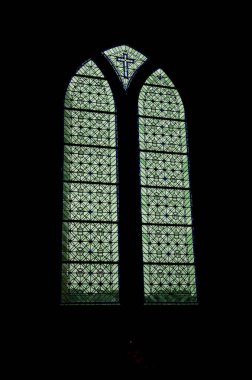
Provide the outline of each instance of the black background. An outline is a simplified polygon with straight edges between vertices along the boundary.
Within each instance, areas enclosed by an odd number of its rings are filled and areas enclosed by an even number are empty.
[[[202,363],[208,374],[219,364],[225,364],[222,350],[232,347],[233,335],[228,324],[229,317],[233,312],[229,302],[231,298],[227,279],[228,265],[231,253],[225,249],[225,240],[229,235],[223,231],[226,196],[225,187],[227,158],[223,151],[223,145],[227,138],[227,127],[223,119],[225,92],[225,67],[223,58],[229,42],[217,18],[208,20],[195,17],[182,19],[178,13],[161,16],[161,8],[148,18],[143,15],[132,19],[130,15],[122,17],[122,13],[106,19],[101,14],[98,19],[94,10],[72,15],[61,20],[55,15],[50,21],[42,17],[38,25],[33,19],[25,31],[25,39],[30,40],[24,78],[30,98],[24,110],[25,118],[21,118],[24,124],[29,112],[31,125],[27,134],[28,148],[24,153],[29,174],[32,179],[28,192],[28,200],[32,217],[25,214],[30,248],[25,260],[26,270],[19,328],[28,347],[27,356],[38,368],[45,371],[51,366],[69,373],[103,369],[109,372],[116,368],[127,371],[141,371],[145,368],[163,369],[170,373],[195,372]],[[59,269],[61,228],[63,113],[64,94],[69,80],[81,63],[96,53],[121,44],[126,44],[141,52],[167,72],[179,91],[184,103],[187,117],[190,158],[199,301],[198,306],[159,306],[142,308],[59,306]],[[138,364],[132,357],[137,350],[145,364]]]

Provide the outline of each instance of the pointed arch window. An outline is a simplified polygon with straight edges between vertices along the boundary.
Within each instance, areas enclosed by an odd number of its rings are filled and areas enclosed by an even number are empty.
[[[64,165],[63,238],[62,301],[66,303],[117,303],[119,299],[118,272],[118,204],[117,197],[118,185],[117,162],[116,116],[114,100],[109,84],[93,61],[89,60],[78,71],[72,79],[67,90],[65,100],[64,133]]]
[[[192,230],[191,207],[188,168],[188,162],[185,119],[184,108],[177,90],[169,78],[162,70],[158,69],[147,79],[142,88],[139,97],[139,130],[140,152],[141,200],[143,256],[144,268],[144,298],[146,303],[180,303],[196,301],[196,292]]]
[[[134,261],[122,268],[132,256],[132,252],[141,258],[141,270],[138,267],[141,298],[145,304],[195,303],[197,299],[195,279],[195,274],[190,189],[188,167],[188,150],[184,109],[182,101],[174,85],[164,71],[157,69],[139,86],[138,113],[135,107],[131,108],[135,114],[135,125],[126,125],[128,107],[119,107],[121,114],[117,114],[114,98],[117,94],[112,94],[110,77],[105,77],[94,61],[90,59],[79,69],[70,82],[65,97],[64,138],[64,174],[62,284],[62,303],[96,304],[121,303],[121,295],[127,293],[127,284],[132,284],[130,268]],[[118,144],[117,133],[123,138],[131,127],[135,128],[135,146],[138,139],[139,147],[135,153],[137,165],[138,177],[136,191],[140,196],[139,203],[129,203],[128,207],[138,207],[140,230],[132,237],[124,231],[133,223],[132,219],[122,224],[123,216],[119,212],[119,192],[128,193],[120,184],[132,180],[122,161],[118,161]],[[103,51],[103,63],[113,67],[115,76],[125,91],[118,102],[127,103],[132,95],[128,90],[148,60],[144,55],[125,45]],[[122,249],[121,236],[129,236],[129,250]],[[131,153],[129,149],[124,158],[127,161]],[[134,238],[141,244],[135,244]],[[134,288],[130,295],[134,297]],[[130,280],[124,281],[125,275]]]

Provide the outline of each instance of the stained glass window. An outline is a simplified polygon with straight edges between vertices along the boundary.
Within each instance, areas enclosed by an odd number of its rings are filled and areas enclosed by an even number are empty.
[[[62,303],[119,303],[118,266],[118,195],[116,116],[114,101],[110,86],[100,70],[93,61],[89,60],[80,68],[72,79],[67,90],[65,100],[64,131],[64,171],[63,200],[63,226]]]
[[[77,72],[71,80],[65,96],[64,125],[63,231],[62,256],[62,302],[80,304],[119,304],[119,233],[118,192],[119,188],[118,165],[124,166],[120,161],[118,164],[117,128],[121,128],[119,133],[126,134],[125,125],[117,125],[117,115],[113,95],[107,80],[94,62],[89,59]],[[145,81],[140,92],[138,106],[139,151],[140,163],[141,209],[141,232],[134,238],[142,242],[144,285],[144,296],[145,304],[197,303],[191,206],[191,198],[188,168],[188,151],[184,107],[178,92],[172,82],[162,70],[158,69]],[[113,67],[126,91],[135,74],[147,59],[144,55],[124,45],[107,50],[103,54]],[[121,232],[125,233],[128,226],[123,224]],[[127,257],[123,254],[123,262],[127,262]],[[124,115],[120,114],[119,120],[124,120]],[[128,244],[135,245],[135,240]],[[123,295],[128,289],[123,289]],[[126,274],[130,279],[131,273]]]
[[[169,78],[162,70],[158,69],[147,79],[142,88],[139,97],[139,130],[140,152],[141,202],[144,275],[144,296],[146,304],[157,303],[193,303],[197,301],[196,292],[194,260],[191,209],[190,188],[188,174],[188,158],[184,108],[178,92]]]
[[[114,68],[122,83],[126,91],[134,75],[141,65],[145,62],[147,58],[143,55],[137,51],[127,46],[123,45],[107,50],[103,53],[112,65]]]

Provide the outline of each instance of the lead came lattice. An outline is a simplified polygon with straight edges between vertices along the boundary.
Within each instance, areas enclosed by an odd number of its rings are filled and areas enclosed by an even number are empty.
[[[93,61],[89,59],[77,72],[69,84],[65,98],[64,129],[64,165],[62,251],[62,302],[96,304],[119,302],[118,247],[118,177],[116,115],[113,95],[106,79]],[[144,278],[144,295],[145,303],[193,303],[197,302],[195,274],[190,191],[184,106],[178,92],[173,83],[162,70],[158,68],[145,82],[139,95],[138,114],[140,161],[143,266]],[[103,53],[115,70],[122,83],[126,91],[134,75],[147,58],[132,48],[123,45],[107,50]]]
[[[143,86],[139,96],[139,125],[140,159],[141,192],[142,234],[144,273],[144,293],[145,303],[194,303],[197,299],[196,293],[191,210],[190,190],[189,185],[187,149],[184,108],[178,92],[169,78],[162,70],[158,69],[148,78]]]
[[[78,71],[69,84],[65,99],[64,132],[64,166],[62,251],[63,250],[62,276],[63,280],[62,289],[62,303],[119,303],[118,266],[118,207],[117,194],[118,190],[116,126],[116,116],[113,96],[108,83],[99,69],[92,60],[88,60]]]

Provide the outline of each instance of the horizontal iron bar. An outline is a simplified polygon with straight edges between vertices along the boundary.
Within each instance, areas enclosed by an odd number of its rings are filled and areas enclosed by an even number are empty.
[[[92,220],[83,220],[67,219],[63,219],[62,222],[66,222],[69,223],[73,222],[76,223],[80,223],[84,224],[91,223],[112,224],[118,224],[119,222],[112,221]]]
[[[111,114],[116,115],[116,112],[104,111],[98,110],[88,109],[72,108],[68,107],[64,107],[65,110],[73,111],[88,112],[96,113],[105,114]]]
[[[144,86],[154,87],[163,88],[175,89],[176,91],[176,87],[169,86],[163,85],[157,85],[146,83],[145,82]]]
[[[187,120],[183,119],[167,118],[163,117],[145,116],[147,115],[143,116],[145,115],[138,115],[139,117],[149,119],[165,120],[174,121],[184,122]]]
[[[142,225],[159,226],[175,227],[192,227],[192,224],[174,224],[158,223],[148,223],[142,222]]]
[[[182,262],[176,263],[169,263],[171,262],[164,263],[148,262],[150,261],[146,262],[143,262],[144,265],[155,265],[166,266],[166,267],[170,265],[176,265],[178,266],[183,265],[190,266],[194,266],[194,263],[180,263]]]
[[[140,149],[140,152],[151,152],[161,154],[170,154],[179,155],[183,155],[187,156],[188,154],[189,153],[178,152],[162,151],[153,150],[147,149]]]
[[[86,184],[101,185],[109,185],[113,186],[112,185],[116,186],[120,185],[118,183],[104,182],[98,182],[84,181],[64,180],[63,181],[63,182],[68,183],[75,183]]]
[[[163,189],[165,189],[170,190],[168,189],[175,190],[190,190],[190,188],[184,187],[171,187],[163,186],[147,185],[141,185],[141,187],[148,188]]]
[[[87,147],[93,148],[97,148],[112,149],[116,150],[117,149],[116,145],[115,147],[110,146],[98,145],[84,144],[68,143],[64,142],[64,145],[71,146]]]
[[[68,260],[70,261],[64,260],[62,260],[62,263],[77,264],[95,264],[99,263],[106,264],[118,264],[118,261],[105,261],[101,260],[95,261],[79,261],[81,260],[76,261]]]
[[[74,76],[80,77],[93,79],[97,79],[106,81],[106,78],[102,77],[95,76],[85,75],[80,74],[76,73]]]

